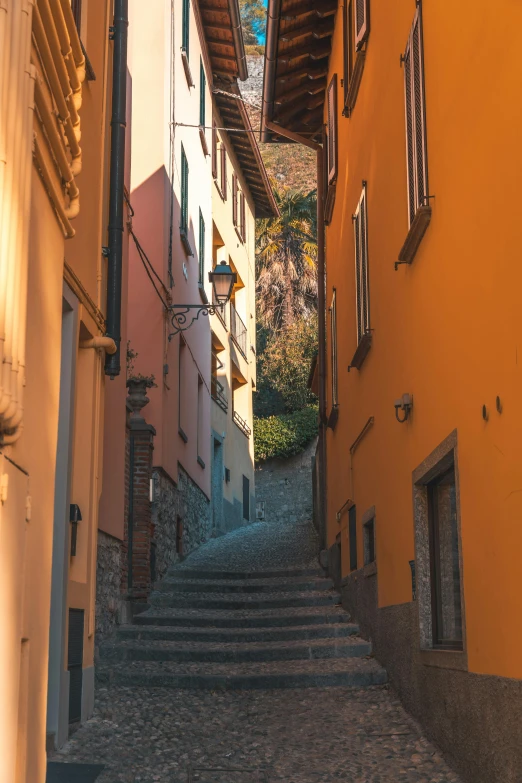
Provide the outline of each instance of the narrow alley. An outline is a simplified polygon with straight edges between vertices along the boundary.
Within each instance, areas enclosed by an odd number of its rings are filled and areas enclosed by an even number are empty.
[[[458,779],[401,706],[386,680],[386,672],[371,658],[371,648],[339,604],[340,598],[317,564],[318,541],[311,523],[275,525],[257,523],[209,542],[170,571],[151,597],[151,608],[137,617],[133,626],[121,627],[118,637],[102,650],[95,712],[52,760],[90,766],[99,783],[184,783],[189,780],[204,783],[318,783],[336,780],[364,783],[411,781],[417,783],[458,783]]]

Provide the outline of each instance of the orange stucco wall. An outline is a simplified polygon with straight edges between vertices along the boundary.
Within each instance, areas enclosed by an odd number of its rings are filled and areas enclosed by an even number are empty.
[[[424,2],[424,35],[428,160],[433,217],[412,266],[393,267],[407,233],[404,85],[399,56],[403,53],[415,11],[414,2],[403,0],[393,3],[371,3],[371,27],[366,62],[356,106],[350,119],[342,116],[342,88],[339,103],[339,174],[333,219],[327,230],[327,306],[335,286],[337,293],[340,416],[335,432],[328,430],[328,546],[341,531],[344,575],[348,573],[347,515],[337,524],[335,513],[349,497],[357,503],[359,562],[363,564],[361,514],[375,504],[379,599],[380,607],[412,600],[408,561],[414,558],[412,472],[455,428],[458,432],[462,551],[469,670],[512,677],[522,677],[520,610],[521,585],[517,560],[521,547],[522,479],[521,443],[522,429],[522,389],[520,297],[522,270],[519,261],[522,233],[518,204],[522,108],[512,95],[522,78],[518,31],[522,22],[522,9],[502,1],[511,18],[501,37],[491,36],[490,7],[482,0],[471,15],[465,5],[446,8],[434,2]],[[360,196],[363,180],[367,180],[371,327],[374,331],[372,347],[360,371],[346,372],[356,347],[354,238],[351,218]],[[338,13],[329,73],[343,77],[342,12]],[[393,402],[406,391],[414,395],[413,417],[405,426],[396,423]],[[350,461],[349,448],[371,415],[376,420]],[[495,412],[495,396],[502,398],[503,414]],[[489,422],[482,420],[483,403],[490,409]]]

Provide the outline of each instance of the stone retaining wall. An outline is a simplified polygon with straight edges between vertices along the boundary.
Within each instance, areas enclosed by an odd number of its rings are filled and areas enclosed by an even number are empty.
[[[313,509],[312,484],[312,460],[317,446],[315,438],[302,453],[285,460],[272,459],[256,465],[256,501],[258,510],[264,502],[265,521],[269,523],[281,523],[285,522],[294,523],[312,519]]]
[[[108,637],[119,623],[122,602],[121,585],[122,563],[122,542],[99,529],[98,534],[96,605],[96,646]]]

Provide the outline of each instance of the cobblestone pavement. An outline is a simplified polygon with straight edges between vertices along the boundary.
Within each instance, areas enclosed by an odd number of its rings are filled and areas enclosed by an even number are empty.
[[[391,689],[386,685],[363,688],[299,688],[287,690],[190,690],[104,685],[98,687],[95,716],[81,727],[53,759],[68,762],[97,763],[107,765],[97,783],[241,783],[327,783],[338,781],[358,783],[459,783],[459,778],[448,768],[437,749],[424,739],[416,723],[405,712]],[[256,570],[315,564],[314,557],[316,544],[311,526],[286,526],[282,529],[264,525],[255,525],[208,544],[185,561],[172,575],[186,569]]]

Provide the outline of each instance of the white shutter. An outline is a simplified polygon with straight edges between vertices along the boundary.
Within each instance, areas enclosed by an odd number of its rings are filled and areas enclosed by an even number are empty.
[[[327,95],[328,107],[328,184],[333,183],[337,177],[337,74],[334,74],[330,82]]]
[[[369,34],[370,29],[369,0],[355,0],[354,12],[355,14],[355,46],[357,50],[361,48],[363,44],[366,40]]]

